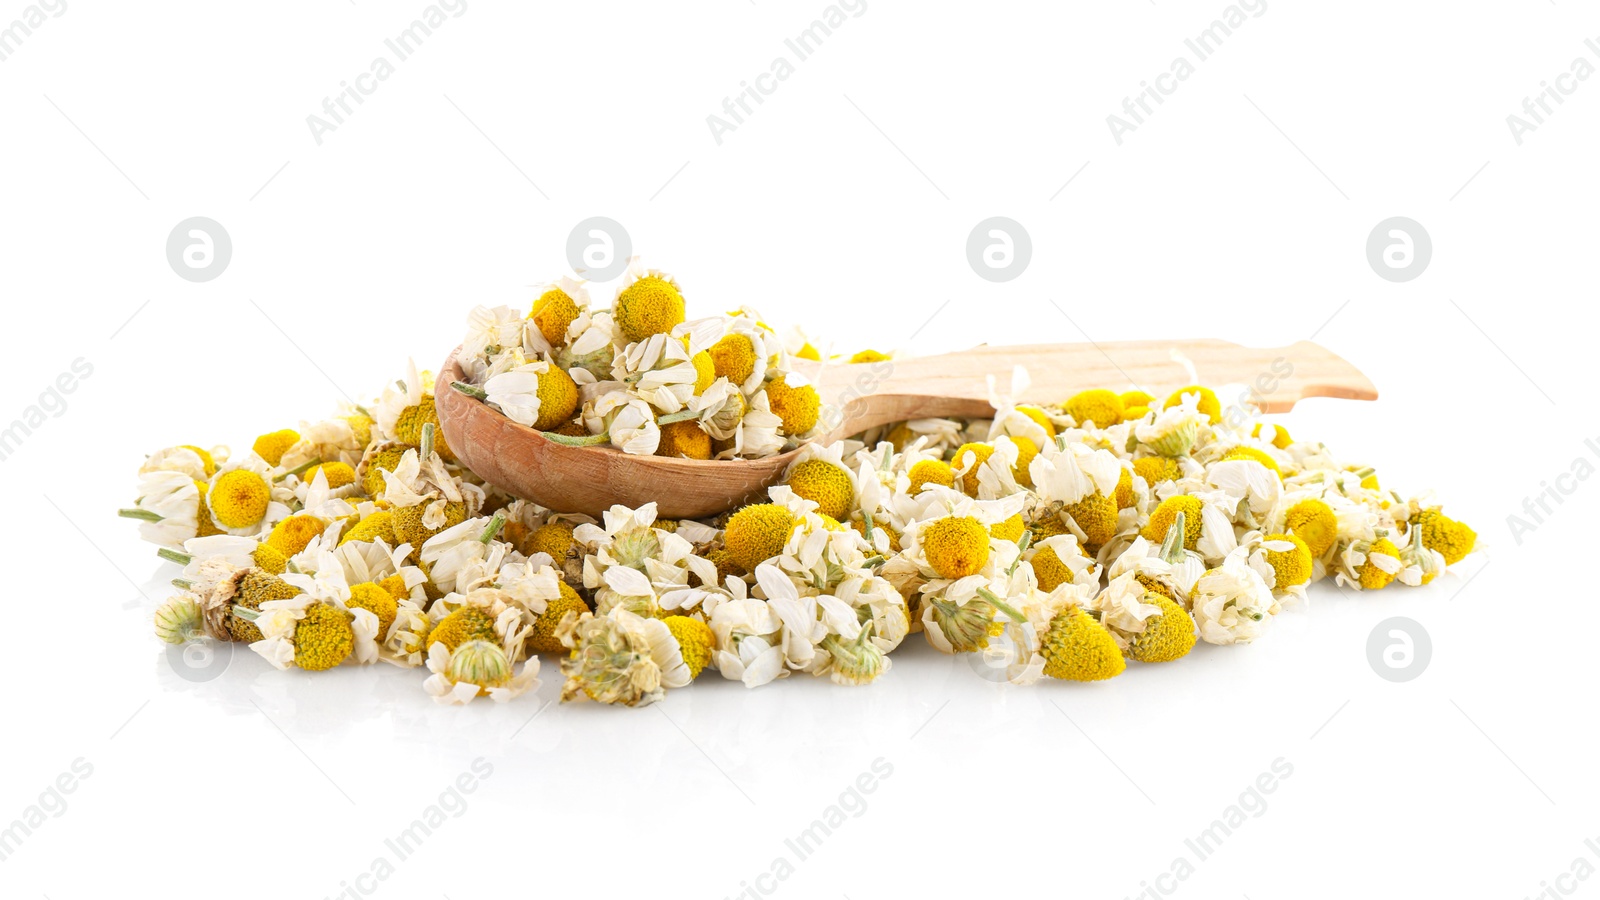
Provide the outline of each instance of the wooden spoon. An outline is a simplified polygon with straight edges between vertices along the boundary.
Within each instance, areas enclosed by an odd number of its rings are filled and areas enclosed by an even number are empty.
[[[1192,362],[1202,384],[1216,388],[1234,384],[1242,396],[1220,396],[1224,409],[1243,401],[1270,413],[1288,411],[1300,398],[1317,397],[1375,400],[1378,392],[1368,378],[1348,362],[1315,343],[1304,341],[1278,349],[1252,349],[1216,339],[997,347],[986,345],[958,353],[856,365],[797,361],[796,369],[816,386],[821,399],[824,444],[889,422],[926,417],[987,418],[993,414],[987,377],[993,376],[1001,393],[1009,391],[1014,366],[1024,366],[1032,383],[1015,401],[1044,405],[1061,403],[1077,391],[1092,388],[1141,389],[1161,399],[1194,381],[1176,354]],[[574,447],[557,443],[448,386],[464,377],[452,351],[437,379],[436,406],[445,438],[460,462],[484,479],[514,495],[559,511],[598,515],[614,504],[636,507],[655,500],[662,518],[707,518],[763,495],[767,487],[779,481],[798,450],[756,460],[706,461],[626,454],[608,447]]]

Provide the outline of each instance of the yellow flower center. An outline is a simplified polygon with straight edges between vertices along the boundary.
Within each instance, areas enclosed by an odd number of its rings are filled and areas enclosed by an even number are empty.
[[[379,510],[362,519],[352,528],[345,532],[340,541],[341,545],[347,541],[366,542],[373,542],[381,539],[392,546],[398,543],[395,538],[392,519],[393,515],[391,511]]]
[[[1026,528],[1026,524],[1021,514],[1018,513],[999,523],[992,525],[989,530],[993,537],[1009,542],[1014,543],[1020,540]]]
[[[1199,394],[1199,399],[1196,410],[1207,416],[1211,424],[1218,424],[1221,420],[1221,405],[1216,395],[1211,389],[1197,385],[1190,385],[1172,393],[1165,402],[1164,408],[1170,408],[1181,405],[1184,394]]]
[[[289,429],[285,429],[261,435],[256,438],[252,446],[253,451],[270,465],[278,466],[284,453],[298,441],[300,437],[298,433]]]
[[[303,551],[310,541],[322,533],[328,523],[321,519],[310,515],[300,514],[285,519],[275,525],[265,542],[285,556],[293,556]]]
[[[1101,389],[1093,389],[1080,392],[1069,398],[1065,405],[1066,412],[1082,427],[1091,422],[1097,427],[1106,428],[1122,422],[1124,406],[1120,396],[1112,391]]]
[[[746,571],[754,571],[757,566],[781,552],[793,525],[793,517],[787,509],[776,504],[766,503],[747,506],[735,513],[728,521],[724,535],[725,546],[736,563]]]
[[[1131,639],[1127,654],[1137,661],[1152,663],[1173,661],[1186,655],[1196,643],[1195,625],[1189,613],[1171,599],[1163,594],[1152,591],[1144,594],[1143,602],[1158,606],[1162,612],[1144,621],[1145,630]]]
[[[347,607],[364,609],[373,613],[380,620],[377,636],[380,641],[386,637],[397,616],[398,605],[395,598],[388,589],[370,581],[350,586],[351,598],[346,602]]]
[[[1291,550],[1283,551],[1267,550],[1264,557],[1275,573],[1275,589],[1287,588],[1305,584],[1309,582],[1313,572],[1313,558],[1305,541],[1297,535],[1275,534],[1266,536],[1265,541],[1288,541],[1296,545]]]
[[[1301,538],[1306,544],[1313,557],[1320,559],[1330,550],[1338,536],[1338,524],[1336,515],[1326,502],[1316,499],[1307,499],[1294,504],[1285,515],[1285,530]]]
[[[797,464],[790,473],[787,484],[799,496],[817,503],[819,513],[837,520],[845,518],[851,510],[854,490],[848,473],[832,463],[818,459],[810,459]]]
[[[1017,436],[1011,436],[1012,441],[1018,449],[1018,456],[1017,461],[1013,468],[1013,476],[1019,485],[1032,488],[1033,484],[1029,466],[1039,451],[1037,445],[1029,438]]]
[[[342,418],[350,427],[357,445],[364,447],[371,443],[371,431],[374,421],[369,416],[358,414],[353,414]]]
[[[1269,454],[1257,448],[1245,446],[1238,446],[1228,451],[1223,457],[1223,461],[1244,460],[1254,461],[1259,463],[1275,474],[1282,476],[1281,470],[1276,460]]]
[[[718,341],[707,351],[711,356],[715,375],[728,378],[733,385],[740,385],[752,375],[755,364],[755,353],[752,341],[745,334],[727,334]]]
[[[978,471],[982,464],[994,453],[994,446],[984,443],[967,443],[958,448],[952,460],[952,468],[967,468],[962,477],[962,490],[971,497],[978,497],[979,483]]]
[[[1359,585],[1365,590],[1378,590],[1387,586],[1394,580],[1394,575],[1383,570],[1373,563],[1371,557],[1380,555],[1392,557],[1398,560],[1399,556],[1398,548],[1386,537],[1373,543],[1367,554],[1368,558],[1357,570]]]
[[[664,621],[678,644],[684,661],[691,673],[691,678],[696,678],[711,660],[713,649],[713,636],[708,626],[698,618],[679,615],[665,617]]]
[[[213,515],[218,523],[228,528],[242,529],[255,525],[261,521],[265,515],[270,501],[270,487],[261,476],[248,470],[236,469],[218,477],[207,498]]]
[[[1202,531],[1201,513],[1204,503],[1198,498],[1181,494],[1163,500],[1153,512],[1142,533],[1146,540],[1159,545],[1165,540],[1166,534],[1180,512],[1184,513],[1184,549],[1195,550]]]
[[[398,417],[395,428],[395,439],[403,443],[416,447],[421,446],[423,427],[428,424],[434,425],[434,434],[433,447],[441,458],[449,462],[454,462],[455,458],[446,442],[438,419],[434,398],[430,396],[425,396],[420,404],[405,408]],[[541,394],[544,387],[541,383]]]
[[[791,435],[801,435],[810,431],[817,423],[820,410],[820,399],[814,387],[807,385],[795,388],[787,385],[785,378],[781,376],[766,384],[766,391],[771,411],[782,419],[782,426],[785,433]]]
[[[465,521],[467,509],[465,502],[448,502],[444,508],[445,524],[437,529],[428,528],[423,522],[423,516],[428,504],[419,504],[393,510],[391,520],[395,537],[398,542],[412,544],[414,554],[430,538],[442,531]]]
[[[694,395],[699,396],[714,383],[717,377],[715,362],[709,351],[702,351],[691,356],[691,361],[696,371],[696,379],[693,391]]]
[[[1119,471],[1119,479],[1114,491],[1114,499],[1119,510],[1134,506],[1135,500],[1132,470],[1125,466]]]
[[[280,575],[286,570],[286,557],[282,552],[267,544],[263,543],[257,545],[251,556],[256,566],[271,574]]]
[[[1084,533],[1086,545],[1091,548],[1098,548],[1116,535],[1118,521],[1118,509],[1115,497],[1094,493],[1067,507],[1066,511]]]
[[[406,448],[390,447],[373,453],[364,463],[363,483],[363,491],[367,496],[376,498],[382,496],[386,484],[381,473],[385,471],[393,471],[398,465]],[[436,445],[439,435],[435,434]]]
[[[1124,409],[1125,417],[1127,416],[1127,411],[1136,407],[1147,407],[1156,400],[1154,396],[1140,390],[1131,390],[1118,395]]]
[[[711,436],[701,428],[697,420],[692,419],[684,421],[671,423],[661,427],[661,435],[656,456],[707,460],[711,458]]]
[[[575,382],[565,370],[553,364],[538,377],[537,395],[540,401],[538,417],[533,427],[537,430],[550,430],[564,423],[574,415],[579,399],[579,390]],[[441,437],[437,432],[435,438],[437,444]]]
[[[1423,545],[1429,549],[1439,552],[1444,558],[1447,565],[1454,565],[1474,550],[1477,535],[1474,530],[1462,522],[1446,517],[1437,508],[1423,511],[1415,520],[1414,525],[1422,528]]]
[[[1152,487],[1162,482],[1175,480],[1182,475],[1182,468],[1177,459],[1163,456],[1148,456],[1133,460],[1134,473],[1143,478]]]
[[[910,481],[908,492],[915,496],[926,484],[934,484],[949,488],[954,488],[954,473],[950,465],[941,460],[928,459],[920,461],[913,465],[908,473]]]
[[[470,640],[482,640],[498,642],[499,638],[495,630],[493,618],[482,608],[475,606],[463,606],[450,613],[436,625],[427,637],[426,647],[430,648],[436,643],[441,642],[453,652],[463,643]]]
[[[305,483],[309,484],[313,482],[318,472],[322,473],[330,489],[337,489],[354,483],[356,479],[355,471],[348,464],[340,462],[315,465],[300,476]]]
[[[1063,562],[1053,547],[1040,547],[1029,562],[1034,572],[1040,590],[1047,592],[1054,591],[1059,585],[1073,583],[1073,571]]]
[[[537,617],[528,637],[527,645],[532,652],[563,653],[567,650],[555,634],[562,620],[568,613],[581,614],[589,609],[569,584],[563,581],[559,583],[560,596],[547,602],[545,611]]]
[[[990,559],[989,531],[976,519],[970,516],[948,516],[932,522],[923,529],[921,537],[923,549],[929,564],[942,578],[957,579],[978,573]]]
[[[544,293],[534,301],[530,315],[546,341],[554,347],[565,343],[568,329],[572,322],[578,318],[580,311],[576,303],[567,293],[559,288],[552,288]]]
[[[351,614],[330,604],[318,602],[306,608],[304,617],[297,623],[293,639],[295,664],[304,671],[323,671],[333,668],[348,658],[354,647],[354,634],[351,624]]]
[[[1126,667],[1123,656],[1111,633],[1077,606],[1069,606],[1053,618],[1042,641],[1041,652],[1045,659],[1044,674],[1054,678],[1078,681],[1094,681],[1106,679],[1122,673]]]
[[[573,544],[573,526],[559,522],[550,522],[535,530],[530,539],[530,550],[534,553],[544,552],[553,558],[558,564],[566,558]]]
[[[659,333],[666,333],[685,320],[685,305],[683,297],[675,284],[657,276],[650,275],[639,279],[619,293],[613,308],[614,320],[628,343],[637,342]]]

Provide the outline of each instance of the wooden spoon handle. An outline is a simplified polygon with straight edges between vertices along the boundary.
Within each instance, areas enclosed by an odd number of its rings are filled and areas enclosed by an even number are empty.
[[[1252,349],[1218,339],[997,347],[985,345],[965,351],[935,356],[859,364],[808,364],[801,371],[817,385],[830,440],[898,420],[926,417],[986,417],[991,415],[989,376],[1000,394],[1010,394],[1014,366],[1025,368],[1032,384],[1014,400],[1036,404],[1059,404],[1078,391],[1097,387],[1120,391],[1139,389],[1162,399],[1178,388],[1196,383],[1227,392],[1220,399],[1225,407],[1246,402],[1270,413],[1288,411],[1300,398],[1315,397],[1374,400],[1378,390],[1362,372],[1336,354],[1307,340],[1282,348]],[[1196,370],[1192,376],[1184,363],[1185,358]]]

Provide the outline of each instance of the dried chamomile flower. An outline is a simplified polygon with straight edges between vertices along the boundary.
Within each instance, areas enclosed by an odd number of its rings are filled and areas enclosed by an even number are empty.
[[[724,534],[725,546],[733,562],[747,571],[753,571],[763,562],[781,553],[794,526],[794,516],[786,507],[771,503],[762,503],[743,507],[729,519]]]
[[[636,256],[630,260],[613,305],[612,313],[621,336],[629,343],[642,341],[656,334],[665,334],[685,320],[685,301],[675,280],[664,272],[645,267]]]
[[[1050,593],[1063,584],[1089,583],[1098,584],[1100,579],[1100,570],[1095,560],[1080,549],[1077,538],[1069,533],[1050,537],[1033,543],[1023,555],[1023,559],[1035,576],[1039,590]]]
[[[949,464],[939,459],[926,459],[918,462],[910,468],[908,492],[914,495],[925,485],[931,484],[948,488],[953,488],[955,484],[955,474]]]
[[[819,512],[839,521],[847,519],[855,507],[856,476],[843,462],[843,445],[836,443],[825,448],[811,443],[802,448],[787,471],[783,482],[799,496],[816,503]]]
[[[1147,421],[1141,420],[1132,431],[1138,443],[1158,455],[1170,458],[1176,458],[1188,455],[1194,449],[1202,428],[1209,421],[1207,412],[1199,409],[1192,396],[1176,403],[1169,402],[1163,410]]]
[[[558,584],[559,596],[547,602],[545,610],[537,616],[529,632],[526,645],[529,651],[547,653],[564,653],[566,649],[557,634],[560,624],[569,613],[574,615],[589,612],[589,608],[573,588],[564,581]]]
[[[1395,579],[1408,586],[1421,586],[1429,583],[1447,568],[1447,559],[1440,551],[1426,547],[1424,530],[1414,526],[1410,532],[1410,539],[1401,550],[1400,557],[1402,566]]]
[[[1277,607],[1270,589],[1257,571],[1248,564],[1242,552],[1236,552],[1225,559],[1221,565],[1208,571],[1198,579],[1194,587],[1191,611],[1202,640],[1215,644],[1245,643],[1253,640],[1261,634]]]
[[[252,447],[253,452],[271,466],[278,466],[285,452],[300,440],[299,433],[291,429],[283,429],[261,435],[254,440]]]
[[[439,424],[433,393],[434,384],[431,373],[418,370],[413,360],[409,360],[405,377],[386,387],[374,411],[374,421],[383,439],[415,447],[421,447],[424,429],[430,426],[437,431]],[[436,433],[433,439],[435,452],[447,462],[454,462],[455,458],[442,434]]]
[[[195,480],[184,471],[156,470],[142,474],[139,481],[139,496],[135,506],[119,510],[117,515],[138,521],[141,539],[161,546],[176,547],[194,537],[219,533],[204,500],[210,485]]]
[[[464,387],[458,383],[457,389],[472,396],[477,396],[515,422],[542,431],[555,429],[570,419],[578,407],[579,388],[567,371],[545,360],[533,360],[515,365],[488,378],[481,388]],[[521,357],[521,350],[513,351]]]
[[[1423,545],[1429,549],[1439,552],[1447,565],[1455,565],[1475,550],[1477,534],[1469,527],[1463,523],[1445,516],[1438,508],[1421,511],[1411,519],[1410,524],[1421,531]]]
[[[555,281],[535,288],[534,293],[535,297],[528,317],[549,345],[555,348],[566,343],[570,329],[588,307],[590,297],[583,281],[564,276]]]
[[[185,591],[168,598],[157,610],[154,616],[154,628],[156,636],[165,643],[181,645],[206,636],[199,599],[195,594]]]
[[[655,409],[646,401],[625,390],[612,390],[584,406],[583,420],[592,437],[571,439],[551,438],[560,442],[587,445],[609,442],[613,447],[627,453],[641,455],[654,455],[659,448],[661,440],[661,429]]]
[[[1388,586],[1404,568],[1399,549],[1386,537],[1380,537],[1373,542],[1361,541],[1351,543],[1339,552],[1340,571],[1336,577],[1340,584],[1347,584],[1362,590],[1378,590]]]
[[[1301,587],[1310,581],[1314,573],[1314,560],[1305,541],[1294,534],[1275,534],[1265,536],[1256,550],[1249,555],[1251,564],[1275,592]]]
[[[767,381],[764,393],[771,412],[781,420],[783,433],[798,438],[806,438],[817,425],[820,412],[820,398],[815,388],[792,372]]]
[[[252,536],[268,529],[291,513],[286,501],[292,499],[292,491],[275,487],[270,466],[258,456],[251,454],[220,467],[209,483],[205,497],[211,519],[220,530],[233,535]]]
[[[991,374],[987,379],[989,402],[996,410],[985,439],[991,442],[1002,436],[1010,437],[1021,445],[1025,442],[1034,452],[1053,438],[1057,432],[1054,423],[1039,407],[1018,405],[1016,398],[1027,392],[1031,382],[1025,368],[1014,366],[1009,393],[1002,393],[998,390],[996,378]],[[1026,469],[1029,459],[1021,459],[1018,466],[1022,471],[1017,480],[1026,483]]]
[[[537,687],[540,662],[536,656],[523,663],[520,672],[498,643],[487,640],[476,639],[463,642],[452,651],[442,642],[429,648],[427,663],[432,675],[424,682],[424,690],[439,703],[449,705],[463,705],[480,696],[487,696],[496,702],[505,702]]]
[[[694,678],[673,630],[662,619],[644,618],[619,607],[604,615],[586,613],[565,616],[556,634],[572,653],[560,665],[566,679],[561,696],[563,702],[585,699],[628,706],[647,705],[663,698],[666,689],[688,685]]]
[[[1057,679],[1077,681],[1095,681],[1107,679],[1122,673],[1125,668],[1122,654],[1110,632],[1081,607],[1070,604],[1051,619],[1041,638],[1041,655],[1045,658],[1044,674]]]
[[[252,649],[279,669],[286,669],[291,665],[306,671],[322,671],[333,668],[350,659],[364,665],[377,660],[378,617],[366,609],[349,609],[335,598],[320,599],[304,591],[290,598],[263,602],[257,610],[235,610],[246,618],[252,617],[263,638],[250,644]]]
[[[1121,397],[1116,392],[1100,389],[1092,389],[1079,392],[1067,400],[1064,405],[1066,412],[1081,426],[1093,425],[1103,428],[1120,423],[1123,419],[1124,409]]]
[[[158,472],[172,472],[186,474],[193,481],[206,481],[215,473],[216,463],[212,453],[192,445],[181,445],[163,448],[149,455],[139,469],[138,474],[142,475]]]
[[[1145,619],[1143,631],[1128,636],[1125,652],[1129,657],[1141,662],[1154,663],[1175,661],[1188,654],[1197,641],[1195,621],[1185,609],[1170,598],[1152,591],[1144,594],[1143,602],[1156,607],[1160,612]]]
[[[1289,508],[1283,517],[1284,530],[1301,538],[1314,558],[1324,558],[1337,540],[1339,533],[1339,523],[1331,507],[1323,500],[1312,498],[1299,501]]]
[[[1192,385],[1173,392],[1164,403],[1164,409],[1192,405],[1198,412],[1206,416],[1211,425],[1215,425],[1222,421],[1221,405],[1216,393],[1209,388],[1197,385]]]

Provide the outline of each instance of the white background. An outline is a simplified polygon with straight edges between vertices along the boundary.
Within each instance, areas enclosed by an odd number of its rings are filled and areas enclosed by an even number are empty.
[[[870,0],[719,146],[705,122],[823,10],[823,2],[468,4],[318,145],[305,122],[424,8],[419,2],[70,3],[0,62],[0,265],[9,378],[0,393],[0,423],[21,415],[80,356],[94,370],[5,462],[6,715],[0,825],[18,815],[80,757],[94,771],[0,867],[5,897],[93,898],[138,882],[178,896],[335,897],[479,756],[493,767],[465,807],[376,889],[379,897],[457,898],[509,892],[735,897],[875,762],[893,767],[864,805],[784,882],[760,881],[783,897],[1138,894],[1279,757],[1294,768],[1253,817],[1175,889],[1181,897],[1535,896],[1600,837],[1593,742],[1595,485],[1565,479],[1576,494],[1519,543],[1506,520],[1600,439],[1592,390],[1599,77],[1585,82],[1519,147],[1505,119],[1600,38],[1600,15],[1576,2],[1281,4],[1251,18],[1119,147],[1105,121],[1225,7],[1222,2],[899,4]],[[1366,370],[1383,392],[1378,403],[1307,401],[1286,420],[1406,492],[1430,488],[1481,533],[1482,552],[1428,588],[1345,596],[1325,584],[1251,647],[1201,647],[1178,665],[1136,667],[1105,685],[994,686],[912,636],[884,679],[864,690],[793,679],[755,691],[708,678],[649,710],[554,705],[559,675],[512,705],[435,708],[417,674],[383,667],[315,675],[277,673],[243,649],[221,678],[196,684],[174,675],[147,621],[173,573],[113,510],[130,502],[141,454],[174,443],[249,445],[253,435],[328,414],[339,396],[370,397],[415,359],[436,368],[473,304],[529,303],[529,285],[564,273],[568,231],[595,214],[625,223],[638,253],[679,277],[693,314],[749,305],[827,336],[844,352],[868,345],[923,354],[988,343],[1215,337],[1272,347],[1312,336]],[[1004,285],[976,278],[963,248],[974,223],[997,214],[1024,223],[1034,244],[1030,268]],[[163,254],[168,232],[188,216],[211,216],[232,234],[232,264],[211,283],[179,280]],[[1428,270],[1407,284],[1380,280],[1364,257],[1368,231],[1397,214],[1423,223],[1435,246]],[[1430,667],[1409,684],[1380,680],[1365,656],[1369,631],[1395,614],[1422,622],[1434,643]]]

